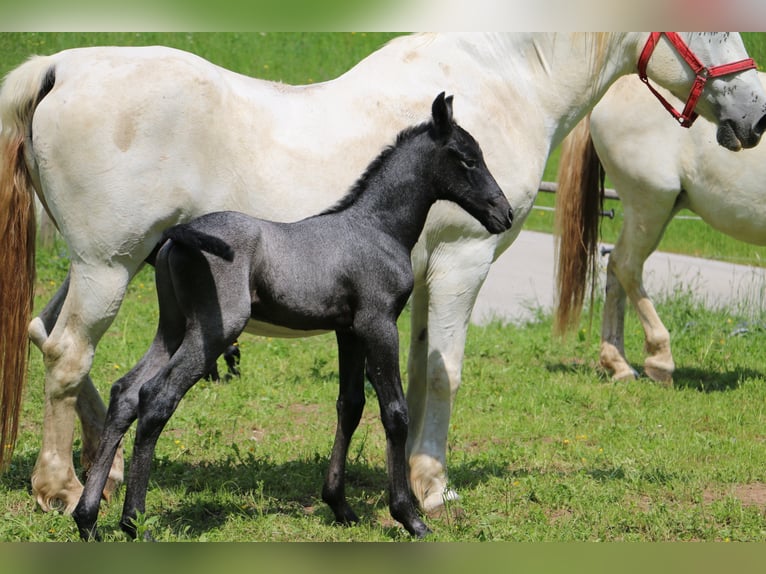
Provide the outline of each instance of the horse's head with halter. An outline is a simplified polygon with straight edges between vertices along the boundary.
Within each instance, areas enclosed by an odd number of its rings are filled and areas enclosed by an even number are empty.
[[[639,77],[677,121],[682,126],[688,128],[692,126],[698,116],[695,109],[708,80],[756,68],[755,61],[750,57],[733,62],[709,67],[703,64],[679,35],[674,32],[652,32],[649,37],[641,53],[638,63],[638,71]],[[661,93],[650,84],[647,74],[647,65],[660,39],[664,35],[695,75],[695,79],[683,110],[679,112]],[[739,145],[731,147],[727,145],[731,149],[738,149]],[[724,144],[719,133],[719,143]],[[758,131],[758,138],[763,130]],[[748,142],[755,146],[755,142]]]

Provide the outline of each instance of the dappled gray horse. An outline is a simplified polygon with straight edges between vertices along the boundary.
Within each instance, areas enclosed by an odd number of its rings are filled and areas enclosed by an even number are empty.
[[[184,394],[208,371],[216,358],[248,326],[255,333],[279,331],[283,335],[304,336],[318,332],[335,331],[338,345],[340,389],[337,404],[338,426],[322,495],[341,524],[359,520],[346,501],[344,485],[345,465],[349,442],[363,412],[365,371],[376,392],[386,435],[391,515],[413,535],[422,536],[429,530],[419,517],[408,485],[405,452],[408,412],[401,385],[397,320],[411,293],[414,282],[410,253],[421,233],[431,206],[439,199],[455,201],[493,234],[509,230],[513,218],[510,205],[486,166],[478,143],[452,120],[452,100],[441,94],[433,101],[431,121],[400,132],[395,144],[377,157],[346,197],[328,211],[295,223],[277,223],[234,212],[216,212],[168,229],[156,260],[156,278],[160,310],[159,327],[152,346],[133,369],[114,384],[97,455],[74,514],[82,538],[97,538],[96,523],[101,496],[117,447],[130,424],[139,418],[120,527],[135,538],[137,513],[143,513],[151,463],[157,439]]]

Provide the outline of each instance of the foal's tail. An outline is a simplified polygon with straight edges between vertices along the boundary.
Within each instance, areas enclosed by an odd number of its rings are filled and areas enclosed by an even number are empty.
[[[557,262],[556,269],[557,305],[554,326],[557,333],[562,334],[576,325],[579,320],[588,283],[590,287],[591,303],[594,296],[597,258],[596,254],[599,232],[600,215],[603,203],[603,171],[590,136],[590,116],[586,116],[562,143],[558,175],[555,210],[555,228],[557,237]]]
[[[54,68],[47,58],[35,57],[17,68],[6,77],[0,89],[0,224],[2,247],[0,253],[0,469],[4,470],[8,465],[16,442],[22,395],[27,375],[28,339],[28,327],[33,305],[35,270],[35,240],[36,236],[34,190],[25,157],[32,150],[26,149],[30,142],[32,117],[37,106],[53,87],[55,80]]]
[[[164,244],[167,239],[192,248],[209,253],[230,262],[234,260],[234,252],[230,245],[218,237],[202,232],[186,224],[180,224],[166,230],[163,234],[160,244]]]

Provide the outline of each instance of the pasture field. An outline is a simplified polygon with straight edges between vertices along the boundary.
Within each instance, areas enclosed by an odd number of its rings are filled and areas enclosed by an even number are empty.
[[[550,317],[540,313],[534,322],[518,326],[495,323],[469,331],[463,380],[452,421],[449,456],[450,481],[462,498],[427,520],[436,541],[762,541],[766,536],[766,440],[765,421],[766,375],[761,358],[766,340],[766,317],[750,317],[744,309],[700,309],[683,290],[656,304],[672,335],[677,368],[674,387],[668,388],[644,379],[633,383],[613,383],[596,367],[598,336],[584,317],[580,331],[563,342],[553,337]],[[363,520],[354,527],[338,527],[319,496],[334,433],[337,384],[335,339],[329,335],[302,340],[282,340],[242,336],[242,376],[225,382],[201,381],[188,393],[160,439],[147,499],[147,513],[139,522],[160,541],[406,541],[410,538],[389,516],[386,499],[385,442],[373,391],[367,387],[368,406],[350,448],[347,488],[350,502]],[[216,56],[210,58],[248,73],[292,82],[321,81],[320,65],[331,78],[386,39],[380,35],[339,35],[299,49],[294,44],[313,39],[298,34],[275,41],[268,36],[248,35],[243,45],[228,35],[137,35],[136,43],[161,42]],[[60,513],[40,513],[30,495],[29,479],[39,450],[43,396],[43,369],[40,353],[33,349],[17,447],[10,468],[0,479],[0,541],[72,541],[78,538],[73,519]],[[124,306],[99,346],[91,376],[105,398],[112,383],[135,364],[150,344],[158,318],[152,269],[144,269],[131,285]],[[5,34],[0,36],[1,65],[10,68],[32,51],[49,52],[69,44],[126,43],[134,36]],[[66,248],[61,242],[38,253],[38,307],[48,300],[67,272]],[[123,490],[110,504],[103,504],[99,524],[106,540],[126,540],[117,526]],[[640,364],[643,340],[634,312],[627,313],[626,349],[634,364]],[[410,319],[406,311],[400,321],[403,373],[406,367]],[[275,50],[269,57],[242,56],[249,41]],[[132,430],[125,443],[129,468]],[[240,57],[249,62],[246,67],[228,59]],[[217,47],[203,48],[202,36]]]
[[[456,405],[449,441],[450,480],[463,497],[439,516],[427,518],[435,541],[574,541],[763,540],[766,535],[766,436],[763,431],[766,379],[761,359],[766,337],[766,318],[700,309],[682,292],[657,306],[673,336],[678,369],[673,389],[644,380],[630,384],[610,382],[596,367],[597,337],[589,337],[586,327],[563,343],[554,338],[546,315],[525,326],[495,324],[470,328],[463,382]],[[300,341],[242,337],[242,377],[216,383],[201,381],[187,394],[159,441],[143,524],[161,541],[407,541],[408,535],[390,519],[387,507],[384,438],[373,393],[368,385],[368,406],[350,448],[348,488],[350,502],[363,519],[356,527],[338,527],[319,496],[334,432],[337,387],[335,337],[328,335]],[[39,447],[43,396],[41,358],[35,349],[22,415],[20,437],[10,469],[0,484],[0,541],[68,541],[78,539],[73,520],[58,513],[40,513],[30,495],[29,479]],[[99,348],[92,374],[105,397],[112,382],[128,370],[148,347],[158,319],[151,271],[146,268],[132,284],[126,303]],[[38,302],[45,300],[65,274],[66,261],[59,249],[41,254]],[[117,526],[123,490],[105,506],[99,521],[106,540],[124,540]],[[628,314],[627,349],[632,358],[641,355],[640,329],[633,314]],[[400,319],[403,351],[409,339],[408,313]],[[125,442],[129,453],[133,435],[131,430]]]

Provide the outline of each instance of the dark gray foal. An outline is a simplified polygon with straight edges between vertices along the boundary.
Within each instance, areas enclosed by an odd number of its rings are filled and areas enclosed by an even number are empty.
[[[363,410],[365,372],[376,392],[387,439],[390,512],[412,535],[423,536],[429,531],[416,511],[407,482],[405,450],[408,416],[400,378],[397,320],[414,286],[410,253],[423,229],[430,206],[439,199],[455,201],[492,233],[505,232],[512,224],[511,207],[487,168],[478,143],[452,120],[452,101],[441,93],[432,104],[432,121],[407,129],[371,165],[343,200],[324,213],[292,224],[264,221],[236,212],[215,212],[168,230],[156,261],[156,279],[160,312],[158,331],[152,345],[135,367],[114,384],[98,453],[73,516],[83,539],[97,538],[96,523],[102,490],[117,446],[131,423],[139,419],[120,526],[135,538],[134,518],[144,511],[151,462],[158,437],[187,390],[209,371],[213,361],[239,336],[251,320],[306,334],[318,331],[335,331],[338,343],[340,388],[337,403],[337,430],[322,496],[341,524],[359,520],[345,499],[344,479],[347,450]]]

